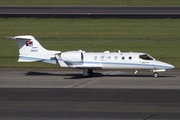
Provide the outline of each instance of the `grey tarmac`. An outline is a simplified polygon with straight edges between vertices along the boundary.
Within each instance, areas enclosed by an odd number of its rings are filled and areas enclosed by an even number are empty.
[[[108,71],[104,70],[94,71],[93,77],[83,78],[81,69],[65,69],[59,68],[61,69],[31,68],[1,68],[0,71],[0,88],[87,88],[96,89],[94,88],[101,89],[180,89],[180,70],[169,70],[165,72],[159,73],[160,77],[158,78],[154,78],[153,76],[153,72],[149,71],[139,71],[135,76],[134,71],[135,70],[121,70],[123,71],[112,70]]]
[[[180,77],[179,70],[176,69],[161,73],[159,78],[155,78],[152,76],[152,72],[146,71],[141,71],[135,76],[133,70],[111,71],[94,71],[93,77],[85,78],[82,77],[82,70],[70,69],[64,69],[26,68],[0,68],[0,120],[113,120],[165,120],[180,120]]]

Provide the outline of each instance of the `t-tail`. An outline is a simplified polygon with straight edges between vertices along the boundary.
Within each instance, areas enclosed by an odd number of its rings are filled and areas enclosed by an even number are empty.
[[[58,64],[56,58],[55,60],[55,56],[61,53],[62,52],[58,51],[47,50],[43,47],[41,45],[34,37],[30,35],[25,35],[27,36],[19,36],[11,37],[12,39],[16,39],[18,44],[19,52],[20,55],[19,56],[18,62],[32,62],[37,61],[53,64]]]

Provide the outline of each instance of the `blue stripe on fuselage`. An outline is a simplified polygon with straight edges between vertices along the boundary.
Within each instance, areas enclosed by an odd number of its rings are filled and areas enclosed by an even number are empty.
[[[160,67],[169,68],[173,68],[173,67],[158,65],[149,64],[145,64],[131,63],[119,63],[115,62],[117,63],[107,62],[94,62],[86,61],[82,61],[82,62],[83,63],[88,64],[105,64],[120,65],[132,65],[141,66],[145,66]],[[39,58],[30,57],[20,56],[20,59],[32,60],[39,61],[43,61],[46,62],[44,61],[51,62],[56,62],[56,60],[47,59]],[[78,61],[63,61],[66,63],[73,63],[71,64],[76,63],[81,63]],[[62,61],[62,59],[57,59],[60,60]]]

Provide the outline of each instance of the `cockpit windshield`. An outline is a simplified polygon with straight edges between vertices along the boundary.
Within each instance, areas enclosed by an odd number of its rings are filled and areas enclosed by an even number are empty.
[[[150,56],[146,54],[142,55],[141,55],[138,57],[144,60],[152,60],[154,59]]]

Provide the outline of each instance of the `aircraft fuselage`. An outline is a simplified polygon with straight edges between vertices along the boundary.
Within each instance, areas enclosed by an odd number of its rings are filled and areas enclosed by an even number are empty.
[[[154,73],[154,77],[158,77],[158,76],[157,72],[161,72],[166,70],[164,69],[172,69],[175,67],[174,66],[167,63],[155,60],[154,58],[149,55],[145,53],[124,52],[120,52],[120,50],[117,52],[111,52],[107,51],[103,52],[86,52],[81,50],[77,51],[69,51],[65,52],[48,50],[42,47],[41,45],[33,36],[29,35],[24,35],[26,36],[19,36],[11,37],[12,39],[16,39],[18,43],[19,53],[20,53],[19,57],[18,62],[33,62],[37,61],[46,63],[59,65],[62,67],[78,68],[83,69],[83,75],[84,77],[91,76],[92,74],[92,70],[97,69],[136,69],[135,74],[137,73],[138,69],[149,69],[153,71]]]
[[[67,67],[78,68],[83,68],[110,69],[153,69],[171,69],[175,67],[171,65],[160,61],[158,61],[156,60],[147,54],[145,53],[135,53],[131,52],[127,53],[120,53],[122,52],[116,53],[111,53],[107,51],[103,53],[96,53],[98,52],[93,53],[76,51],[70,51],[68,52],[62,52],[62,56],[61,59],[69,66]],[[64,57],[65,56],[67,57]]]

